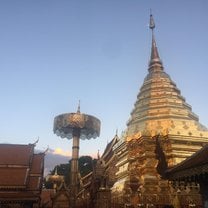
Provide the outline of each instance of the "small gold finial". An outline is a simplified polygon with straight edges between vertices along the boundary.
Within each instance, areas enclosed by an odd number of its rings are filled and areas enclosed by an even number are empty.
[[[79,99],[78,106],[77,113],[80,113],[80,101]]]
[[[57,170],[57,166],[55,167],[55,171],[54,175],[58,176],[56,175],[58,175]]]

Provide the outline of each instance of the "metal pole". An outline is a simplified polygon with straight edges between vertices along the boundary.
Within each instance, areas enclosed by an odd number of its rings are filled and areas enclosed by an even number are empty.
[[[73,132],[73,140],[72,151],[71,168],[71,193],[72,199],[71,204],[72,206],[70,207],[75,208],[76,206],[76,198],[78,190],[78,167],[79,149],[80,131],[80,129],[74,129]]]

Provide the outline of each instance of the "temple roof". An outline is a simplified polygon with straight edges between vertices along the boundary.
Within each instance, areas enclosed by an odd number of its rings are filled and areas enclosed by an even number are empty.
[[[0,160],[0,164],[3,165],[3,164],[10,165],[18,165],[29,166],[31,156],[33,153],[34,145],[31,144],[27,145],[20,145],[4,144],[0,144],[0,156],[1,154]]]
[[[44,164],[42,163],[44,162],[43,157],[43,153],[38,153],[40,154],[33,154],[32,162],[31,167],[31,173],[34,174],[42,174]]]
[[[33,144],[24,145],[14,144],[0,144],[0,187],[1,193],[0,200],[6,200],[9,196],[11,199],[18,198],[27,198],[29,201],[31,197],[35,200],[40,193],[42,185],[41,181],[43,177],[44,163],[44,158],[45,154],[41,153],[35,154],[34,149],[35,145]],[[15,195],[15,197],[12,196]]]
[[[112,155],[113,153],[112,149],[113,151],[113,146],[118,142],[119,138],[117,134],[116,132],[116,134],[112,140],[108,143],[105,149],[103,155],[102,153],[102,157],[104,160],[108,160],[108,157]]]
[[[19,188],[26,188],[26,184],[28,177],[28,169],[23,167],[0,167],[0,176],[1,174],[0,181],[0,188]]]
[[[34,194],[31,192],[21,192],[17,191],[19,192],[10,192],[12,193],[1,192],[0,199],[0,201],[1,203],[5,201],[10,201],[8,202],[15,201],[23,201],[23,199],[26,201],[34,201],[34,202],[39,200],[39,194]]]

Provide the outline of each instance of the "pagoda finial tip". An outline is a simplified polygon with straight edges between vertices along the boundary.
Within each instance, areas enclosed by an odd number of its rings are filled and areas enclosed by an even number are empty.
[[[162,61],[160,59],[156,44],[156,43],[153,30],[154,30],[155,26],[155,25],[152,13],[151,14],[151,9],[150,11],[150,20],[149,27],[152,31],[152,42],[151,55],[149,65],[149,69],[147,70],[152,71],[154,69],[158,70],[162,70],[163,66],[162,68]],[[154,67],[152,66],[157,66],[159,67]]]
[[[152,31],[155,27],[155,25],[153,17],[151,10],[150,8],[150,20],[149,27]]]

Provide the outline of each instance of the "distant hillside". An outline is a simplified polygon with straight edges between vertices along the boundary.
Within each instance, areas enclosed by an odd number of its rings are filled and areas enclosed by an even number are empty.
[[[45,165],[44,171],[44,175],[46,175],[52,171],[56,165],[58,165],[68,163],[71,158],[72,157],[67,156],[63,156],[61,155],[55,154],[51,151],[49,150],[46,154],[45,158],[45,162],[44,167]]]

